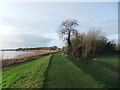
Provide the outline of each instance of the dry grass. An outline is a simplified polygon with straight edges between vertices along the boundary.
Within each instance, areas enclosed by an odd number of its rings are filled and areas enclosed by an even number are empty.
[[[27,50],[25,51],[36,52],[55,52],[60,50]]]
[[[40,56],[41,55],[48,54],[56,52],[58,52],[58,50],[25,50],[31,52],[35,52],[37,53],[27,54],[22,55],[18,55],[14,58],[19,58],[20,59],[28,57]]]
[[[21,55],[17,55],[15,58],[11,59],[5,59],[1,62],[0,63],[2,63],[3,68],[4,67],[7,66],[11,64],[17,63],[29,60],[37,58],[41,56],[43,56],[51,54],[58,52],[58,50],[27,50],[25,51],[35,52],[37,53],[27,54]]]

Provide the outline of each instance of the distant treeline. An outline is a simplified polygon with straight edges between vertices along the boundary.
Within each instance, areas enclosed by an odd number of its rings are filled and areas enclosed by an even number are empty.
[[[51,47],[41,47],[29,48],[23,48],[11,49],[3,49],[0,51],[19,51],[32,50],[62,50],[62,48],[58,48],[57,46],[53,46]]]

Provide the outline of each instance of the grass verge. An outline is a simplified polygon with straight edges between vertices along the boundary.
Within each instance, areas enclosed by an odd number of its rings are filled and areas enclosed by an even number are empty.
[[[8,68],[3,70],[2,81],[2,88],[42,88],[44,84],[45,79],[45,75],[50,59],[52,55],[48,55],[50,56],[45,56],[29,62],[27,64],[27,62],[17,66],[17,65],[13,67],[6,67]]]
[[[45,88],[101,88],[105,86],[101,83],[98,82],[100,81],[97,81],[90,76],[90,75],[85,73],[79,68],[75,65],[67,58],[61,55],[61,51],[60,53],[55,54],[51,60],[50,65],[49,63],[49,68],[47,72],[47,78],[45,84]]]

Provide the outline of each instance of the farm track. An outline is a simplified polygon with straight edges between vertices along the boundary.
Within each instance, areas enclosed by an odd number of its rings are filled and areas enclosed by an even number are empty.
[[[103,66],[96,62],[93,64],[95,64],[103,69],[108,72],[117,77],[120,77],[119,73],[113,71]]]

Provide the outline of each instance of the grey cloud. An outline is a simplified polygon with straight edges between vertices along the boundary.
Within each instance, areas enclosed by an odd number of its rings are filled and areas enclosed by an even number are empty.
[[[23,31],[28,32],[32,32],[30,31],[35,32],[39,32],[37,31],[41,32],[44,30],[42,29],[45,29],[44,23],[45,24],[43,21],[39,20],[30,19],[26,18],[14,18],[4,17],[0,17],[0,24],[6,25],[10,25],[14,27],[18,32],[25,32]]]
[[[16,32],[20,33],[29,34],[34,34],[38,33],[36,34],[41,33],[53,33],[57,30],[58,24],[48,19],[46,21],[43,17],[42,19],[37,17],[30,17],[32,18],[28,17],[29,18],[19,17],[21,18],[17,17],[16,18],[12,17],[11,18],[9,17],[0,17],[0,24],[12,26]]]
[[[44,37],[35,35],[27,34],[23,34],[25,35],[7,35],[2,38],[4,38],[3,41],[0,42],[1,43],[0,48],[11,48],[26,47],[39,47],[44,46],[42,47],[46,46],[50,46],[49,45],[54,39]]]

